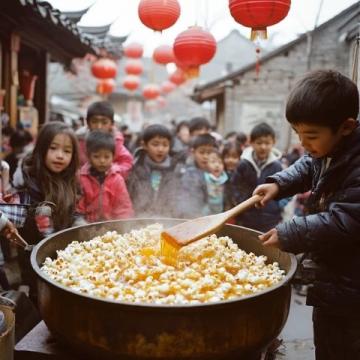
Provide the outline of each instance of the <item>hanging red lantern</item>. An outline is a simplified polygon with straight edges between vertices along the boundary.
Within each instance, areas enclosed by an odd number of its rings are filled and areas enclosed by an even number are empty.
[[[165,65],[169,63],[175,62],[174,52],[172,47],[168,45],[161,45],[154,50],[153,57],[154,62],[158,63],[159,64]]]
[[[141,0],[138,7],[138,14],[141,21],[144,25],[156,31],[161,31],[166,29],[170,27],[175,24],[178,19],[180,15],[180,6],[177,0]]]
[[[128,44],[124,49],[124,56],[131,58],[141,58],[143,54],[143,47],[141,44],[137,43],[130,43],[132,44]]]
[[[130,75],[141,75],[143,72],[143,66],[140,60],[129,60],[131,61],[127,61],[125,65],[125,72]]]
[[[24,97],[28,102],[32,102],[34,96],[35,88],[35,84],[38,77],[38,76],[34,75],[30,72],[26,70],[23,70],[20,74],[19,84],[20,88],[20,91]]]
[[[127,90],[132,91],[136,90],[139,86],[140,85],[140,81],[139,77],[132,75],[128,75],[123,79],[122,86],[127,89]]]
[[[143,95],[145,99],[150,100],[156,99],[160,94],[160,89],[158,85],[154,84],[148,84],[144,86],[143,91]]]
[[[101,79],[97,84],[96,91],[97,93],[102,94],[108,94],[112,93],[115,88],[115,81],[112,79]]]
[[[216,52],[216,41],[212,34],[199,27],[195,26],[184,31],[177,36],[174,43],[174,48],[173,46],[175,57],[187,68],[186,72],[189,77],[196,77],[199,73],[199,66],[208,63],[214,56]]]
[[[172,92],[176,87],[175,83],[174,83],[170,81],[166,81],[162,83],[161,88],[161,93],[166,94],[168,94]]]
[[[170,75],[169,80],[173,83],[177,85],[181,85],[182,84],[186,81],[186,77],[184,71],[181,69],[176,69],[175,72]]]
[[[115,78],[117,74],[117,68],[116,63],[112,60],[106,58],[102,58],[94,62],[91,67],[92,74],[97,78],[102,79]]]
[[[285,18],[290,10],[291,0],[229,0],[229,6],[230,12],[235,21],[247,27],[251,27],[251,41],[259,38],[267,39],[267,27],[276,24]]]

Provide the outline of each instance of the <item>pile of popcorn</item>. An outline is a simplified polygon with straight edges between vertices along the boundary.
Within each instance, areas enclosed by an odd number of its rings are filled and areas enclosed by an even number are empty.
[[[138,303],[167,304],[195,304],[232,299],[258,292],[276,284],[284,278],[285,272],[279,268],[279,263],[266,264],[266,257],[249,254],[242,250],[228,237],[209,236],[180,249],[176,265],[172,265],[160,255],[160,234],[163,226],[155,224],[123,235],[113,231],[84,242],[73,241],[63,250],[57,251],[57,259],[46,258],[42,270],[52,279],[67,287],[84,294],[114,300]]]

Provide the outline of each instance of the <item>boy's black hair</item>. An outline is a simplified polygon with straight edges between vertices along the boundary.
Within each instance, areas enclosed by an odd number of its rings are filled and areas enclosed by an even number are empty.
[[[236,137],[236,141],[241,147],[241,145],[245,145],[246,144],[248,139],[247,140],[247,135],[243,132],[238,132]]]
[[[145,128],[142,135],[142,141],[146,144],[152,139],[157,136],[165,138],[172,142],[172,135],[170,131],[166,126],[159,124],[154,124]]]
[[[12,134],[9,141],[9,145],[14,149],[15,148],[22,148],[29,144],[33,139],[32,135],[27,131],[22,129],[18,129]]]
[[[239,159],[242,154],[242,150],[240,144],[236,142],[226,142],[223,147],[223,149],[221,154],[222,158],[224,158],[232,151],[234,151],[238,153],[239,155]]]
[[[212,147],[217,148],[217,145],[216,140],[212,135],[208,134],[203,134],[196,136],[191,142],[191,149],[192,149],[196,150],[198,147],[206,145],[211,145]]]
[[[184,121],[180,121],[176,126],[175,134],[176,132],[176,134],[180,131],[183,126],[184,128],[184,126],[189,128],[189,122],[185,120],[182,120]]]
[[[102,150],[108,150],[112,152],[114,155],[115,151],[115,140],[112,134],[108,132],[105,132],[96,130],[89,132],[89,133],[86,138],[86,146],[87,154],[89,155],[95,152]]]
[[[194,117],[196,118],[192,118],[189,123],[189,129],[190,133],[192,133],[197,130],[199,130],[205,128],[209,130],[211,129],[210,123],[209,122],[206,118],[202,117]]]
[[[340,73],[332,70],[319,70],[307,74],[305,77],[298,82],[290,93],[287,101],[286,110],[286,119],[292,124],[303,123],[329,127],[332,131],[336,132],[345,119],[352,118],[356,120],[359,112],[359,95],[357,87],[351,80]]]
[[[90,118],[94,116],[104,116],[108,118],[113,122],[114,122],[114,110],[112,106],[109,102],[105,101],[98,101],[100,102],[95,102],[90,105],[87,110],[86,121],[89,122]]]
[[[254,127],[251,131],[250,136],[250,141],[252,142],[256,140],[258,138],[264,136],[271,136],[275,141],[275,133],[272,127],[266,123],[263,122],[255,126]]]

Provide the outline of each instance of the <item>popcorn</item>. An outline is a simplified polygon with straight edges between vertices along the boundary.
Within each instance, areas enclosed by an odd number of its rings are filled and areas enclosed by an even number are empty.
[[[46,258],[41,269],[52,279],[80,293],[111,300],[138,303],[167,304],[193,304],[208,303],[237,298],[264,290],[280,282],[285,276],[285,272],[279,268],[279,263],[266,264],[266,257],[244,252],[228,237],[208,236],[179,250],[177,267],[166,263],[160,253],[160,234],[163,226],[155,224],[123,235],[111,231],[85,242],[74,241],[68,245],[66,249],[57,251],[57,259]]]

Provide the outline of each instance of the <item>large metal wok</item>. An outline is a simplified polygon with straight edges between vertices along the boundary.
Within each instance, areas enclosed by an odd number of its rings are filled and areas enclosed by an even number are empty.
[[[286,278],[278,285],[260,293],[229,301],[199,305],[172,306],[137,304],[109,301],[77,293],[54,282],[39,269],[46,257],[56,258],[56,250],[63,249],[73,240],[86,241],[109,230],[115,230],[121,233],[157,222],[167,227],[180,222],[172,219],[133,219],[98,223],[74,228],[59,232],[39,243],[33,250],[31,256],[31,263],[38,277],[38,287],[39,307],[43,318],[50,330],[58,339],[74,349],[96,359],[238,359],[255,359],[281,331],[287,319],[289,309],[291,293],[289,281],[293,277],[296,267],[296,260],[294,256],[271,248],[264,248],[257,239],[259,232],[236,226],[226,225],[219,234],[230,236],[244,251],[267,255],[269,262],[277,261],[282,269],[286,270]]]

